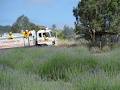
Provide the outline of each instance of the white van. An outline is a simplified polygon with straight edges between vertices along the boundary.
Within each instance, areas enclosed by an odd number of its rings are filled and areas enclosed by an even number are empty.
[[[27,38],[25,38],[23,33],[13,33],[13,39],[9,39],[9,34],[5,34],[1,36],[3,37],[0,37],[0,49],[7,48],[22,47],[30,46],[41,45],[48,45],[46,46],[52,45],[56,45],[56,41],[57,41],[55,36],[53,34],[51,30],[47,29],[45,30],[40,30],[36,32],[37,31],[33,30],[29,31],[29,37]]]
[[[54,39],[56,39],[51,30],[40,30],[37,32],[37,36],[36,40],[38,45],[55,45],[56,44],[56,40]]]

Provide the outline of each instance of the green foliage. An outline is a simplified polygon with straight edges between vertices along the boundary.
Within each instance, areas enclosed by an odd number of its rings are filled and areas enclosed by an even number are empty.
[[[0,24],[0,34],[7,32],[9,32],[11,30],[11,26],[7,25],[9,26],[1,26]]]
[[[54,23],[52,26],[52,30],[56,30],[57,27]]]
[[[55,32],[57,36],[57,38],[61,39],[65,39],[64,34],[62,30],[56,30],[56,32]]]
[[[57,29],[56,25],[54,24],[53,23],[51,30],[52,28],[52,32],[60,39],[70,39],[74,37],[74,29],[73,28],[66,25],[64,25],[63,29]]]
[[[74,36],[74,29],[73,28],[66,25],[64,25],[63,30],[64,38],[69,39],[73,38]]]
[[[75,23],[76,27],[82,26],[83,28],[84,26],[84,30],[85,32],[84,33],[90,36],[90,34],[94,32],[94,30],[97,31],[102,31],[109,30],[109,32],[115,32],[119,33],[120,31],[120,16],[119,18],[120,14],[120,0],[102,0],[104,1],[98,0],[81,0],[78,4],[78,6],[73,9],[73,14],[76,18],[76,22]],[[110,23],[108,25],[107,21],[107,19]],[[81,29],[77,29],[79,33],[79,30],[81,30]]]
[[[28,18],[29,17],[27,17],[23,15],[19,17],[18,18],[14,24],[12,26],[12,32],[21,32],[21,30],[29,30],[30,24],[31,24]]]
[[[36,30],[37,31],[41,29],[45,29],[45,27],[44,26],[40,26],[33,24],[35,23],[30,22],[28,17],[23,15],[19,17],[18,17],[16,21],[12,26],[11,30],[13,31],[11,32],[21,32],[21,30]]]
[[[40,48],[37,47],[33,48],[23,48],[9,49],[0,53],[0,90],[119,90],[120,88],[120,59],[119,52],[120,54],[120,48],[118,48],[110,52],[103,53],[99,54],[90,54],[90,53],[86,48],[80,47],[68,48],[46,47]]]

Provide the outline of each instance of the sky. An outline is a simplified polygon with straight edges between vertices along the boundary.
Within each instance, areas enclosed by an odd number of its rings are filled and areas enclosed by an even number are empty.
[[[19,16],[23,15],[27,16],[30,20],[32,22],[39,25],[44,25],[50,27],[54,24],[56,24],[57,27],[63,27],[64,25],[68,25],[73,27],[74,25],[75,18],[74,17],[72,11],[74,6],[76,6],[78,4],[79,0],[0,0],[0,25],[12,25],[16,20]]]

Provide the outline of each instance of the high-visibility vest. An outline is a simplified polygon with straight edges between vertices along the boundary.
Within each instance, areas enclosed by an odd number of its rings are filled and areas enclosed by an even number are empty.
[[[11,31],[9,34],[8,40],[9,39],[13,39],[13,35]]]
[[[29,36],[29,32],[25,32],[27,31],[23,32],[24,38],[28,38]]]

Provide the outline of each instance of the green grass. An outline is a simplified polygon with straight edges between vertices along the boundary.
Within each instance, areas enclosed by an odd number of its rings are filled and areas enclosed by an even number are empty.
[[[81,47],[67,48],[47,47],[43,47],[39,48],[37,47],[35,48],[22,48],[10,49],[0,54],[0,90],[120,90],[120,58],[119,54],[120,52],[120,48],[118,48],[110,52],[103,53],[99,54],[92,54],[85,48]]]

